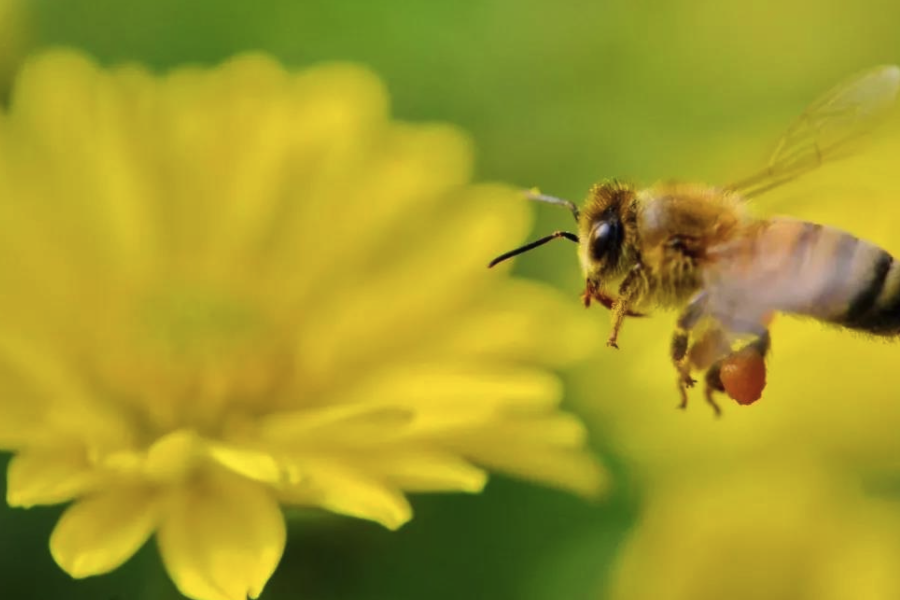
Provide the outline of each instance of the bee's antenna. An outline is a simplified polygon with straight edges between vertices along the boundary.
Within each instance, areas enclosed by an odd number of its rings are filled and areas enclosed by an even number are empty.
[[[489,263],[488,268],[491,268],[504,261],[510,258],[538,247],[558,238],[564,238],[577,243],[579,240],[576,234],[564,231],[557,231],[549,235],[539,239],[526,245],[500,255]]]
[[[573,202],[555,197],[546,195],[541,193],[536,189],[526,190],[525,189],[524,194],[527,199],[562,206],[568,209],[573,215],[577,223],[579,219],[579,209]]]

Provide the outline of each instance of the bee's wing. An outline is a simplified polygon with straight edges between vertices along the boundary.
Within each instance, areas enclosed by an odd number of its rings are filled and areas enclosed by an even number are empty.
[[[764,322],[767,314],[786,307],[794,301],[793,295],[803,295],[804,282],[791,283],[791,276],[797,277],[795,271],[784,264],[786,260],[791,258],[790,239],[786,236],[781,239],[763,239],[754,233],[708,248],[703,272],[703,285],[705,297],[705,314],[719,323],[723,330],[734,333],[746,332]]]
[[[822,164],[849,155],[858,140],[870,132],[886,118],[895,104],[900,86],[900,66],[884,65],[862,72],[834,88],[811,104],[789,127],[776,147],[766,167],[753,175],[730,185],[727,189],[740,192],[743,197],[748,198],[759,195],[816,168]]]
[[[703,271],[703,282],[708,312],[731,331],[746,332],[766,322],[772,313],[780,312],[806,316],[825,321],[833,321],[845,315],[852,302],[867,287],[874,266],[890,257],[877,246],[838,229],[805,221],[779,217],[755,224],[733,239],[708,249]]]

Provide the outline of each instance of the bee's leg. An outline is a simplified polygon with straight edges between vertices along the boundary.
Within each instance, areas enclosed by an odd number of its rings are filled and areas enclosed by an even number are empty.
[[[770,348],[771,343],[768,329],[762,328],[758,328],[753,332],[757,335],[756,339],[742,347],[738,352],[746,352],[752,350],[756,352],[761,357],[764,359]]]
[[[589,308],[593,299],[597,293],[597,287],[590,279],[586,279],[585,288],[584,292],[582,294],[582,301],[585,308]],[[606,308],[610,308],[609,306]]]
[[[690,374],[690,367],[686,358],[690,335],[689,330],[678,327],[673,335],[671,345],[671,358],[678,374],[677,383],[681,399],[681,401],[678,407],[684,409],[687,407],[688,399],[687,389],[691,387],[696,383]]]
[[[617,337],[626,316],[631,313],[630,308],[640,296],[642,286],[644,285],[644,279],[639,267],[634,267],[626,276],[620,286],[617,297],[613,302],[611,309],[611,317],[612,327],[607,342],[608,347],[618,348]]]
[[[696,383],[690,374],[690,365],[686,358],[689,345],[691,331],[704,314],[706,294],[701,292],[695,296],[680,314],[676,324],[676,328],[671,341],[671,357],[678,374],[677,384],[681,398],[679,408],[686,408],[688,399],[687,390]]]
[[[746,344],[732,354],[736,354],[753,350],[764,358],[770,349],[770,335],[769,331],[765,325],[745,323],[737,326],[732,325],[731,331],[755,336],[754,340]]]
[[[611,330],[608,337],[607,346],[618,349],[617,339],[627,311],[627,300],[620,296],[613,305],[611,311]]]
[[[721,416],[721,409],[714,398],[714,392],[725,392],[725,388],[720,377],[721,365],[723,358],[713,364],[707,371],[705,375],[705,400],[712,408],[717,418]]]

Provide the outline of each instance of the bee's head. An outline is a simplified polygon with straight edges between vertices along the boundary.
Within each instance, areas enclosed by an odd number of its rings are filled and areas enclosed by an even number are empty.
[[[579,244],[579,254],[586,279],[598,284],[602,279],[615,276],[630,267],[629,261],[635,260],[630,250],[636,233],[634,200],[635,194],[633,188],[614,182],[595,184],[582,212],[573,203],[531,191],[525,194],[529,199],[559,205],[569,209],[578,224],[579,233],[558,231],[518,248],[505,253],[494,259],[489,265],[491,267],[512,257],[540,246],[554,239],[564,238]]]
[[[592,187],[589,197],[579,217],[579,255],[585,276],[589,280],[595,283],[619,276],[629,269],[636,260],[633,249],[636,230],[635,192],[632,187],[616,182],[603,182]]]

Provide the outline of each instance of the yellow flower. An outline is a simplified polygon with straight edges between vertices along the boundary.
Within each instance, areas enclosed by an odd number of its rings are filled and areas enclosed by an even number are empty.
[[[487,271],[485,260],[520,241],[528,229],[529,208],[505,186],[471,185],[468,141],[450,126],[401,124],[388,119],[384,90],[371,74],[351,66],[330,66],[289,74],[263,56],[242,57],[212,70],[184,69],[156,78],[135,65],[104,71],[72,52],[39,57],[23,67],[9,111],[0,122],[0,446],[16,453],[9,467],[8,502],[19,507],[72,501],[50,538],[54,559],[75,578],[104,573],[122,564],[154,533],[167,570],[184,595],[205,600],[257,597],[283,554],[285,531],[280,505],[311,506],[399,527],[412,516],[405,492],[481,491],[488,467],[589,495],[599,491],[604,478],[584,448],[585,431],[578,419],[557,410],[561,384],[545,367],[563,364],[582,354],[592,336],[580,325],[577,306],[542,287]]]
[[[33,28],[32,24],[33,18],[31,14],[33,8],[27,0],[0,0],[0,90],[4,96],[8,93],[12,75],[22,59],[27,47],[31,41]]]
[[[697,600],[740,599],[792,600],[891,599],[900,597],[900,518],[893,503],[866,495],[853,483],[803,461],[778,465],[756,465],[730,473],[720,472],[717,478],[684,479],[655,488],[644,517],[618,557],[613,585],[607,597],[613,600]]]

